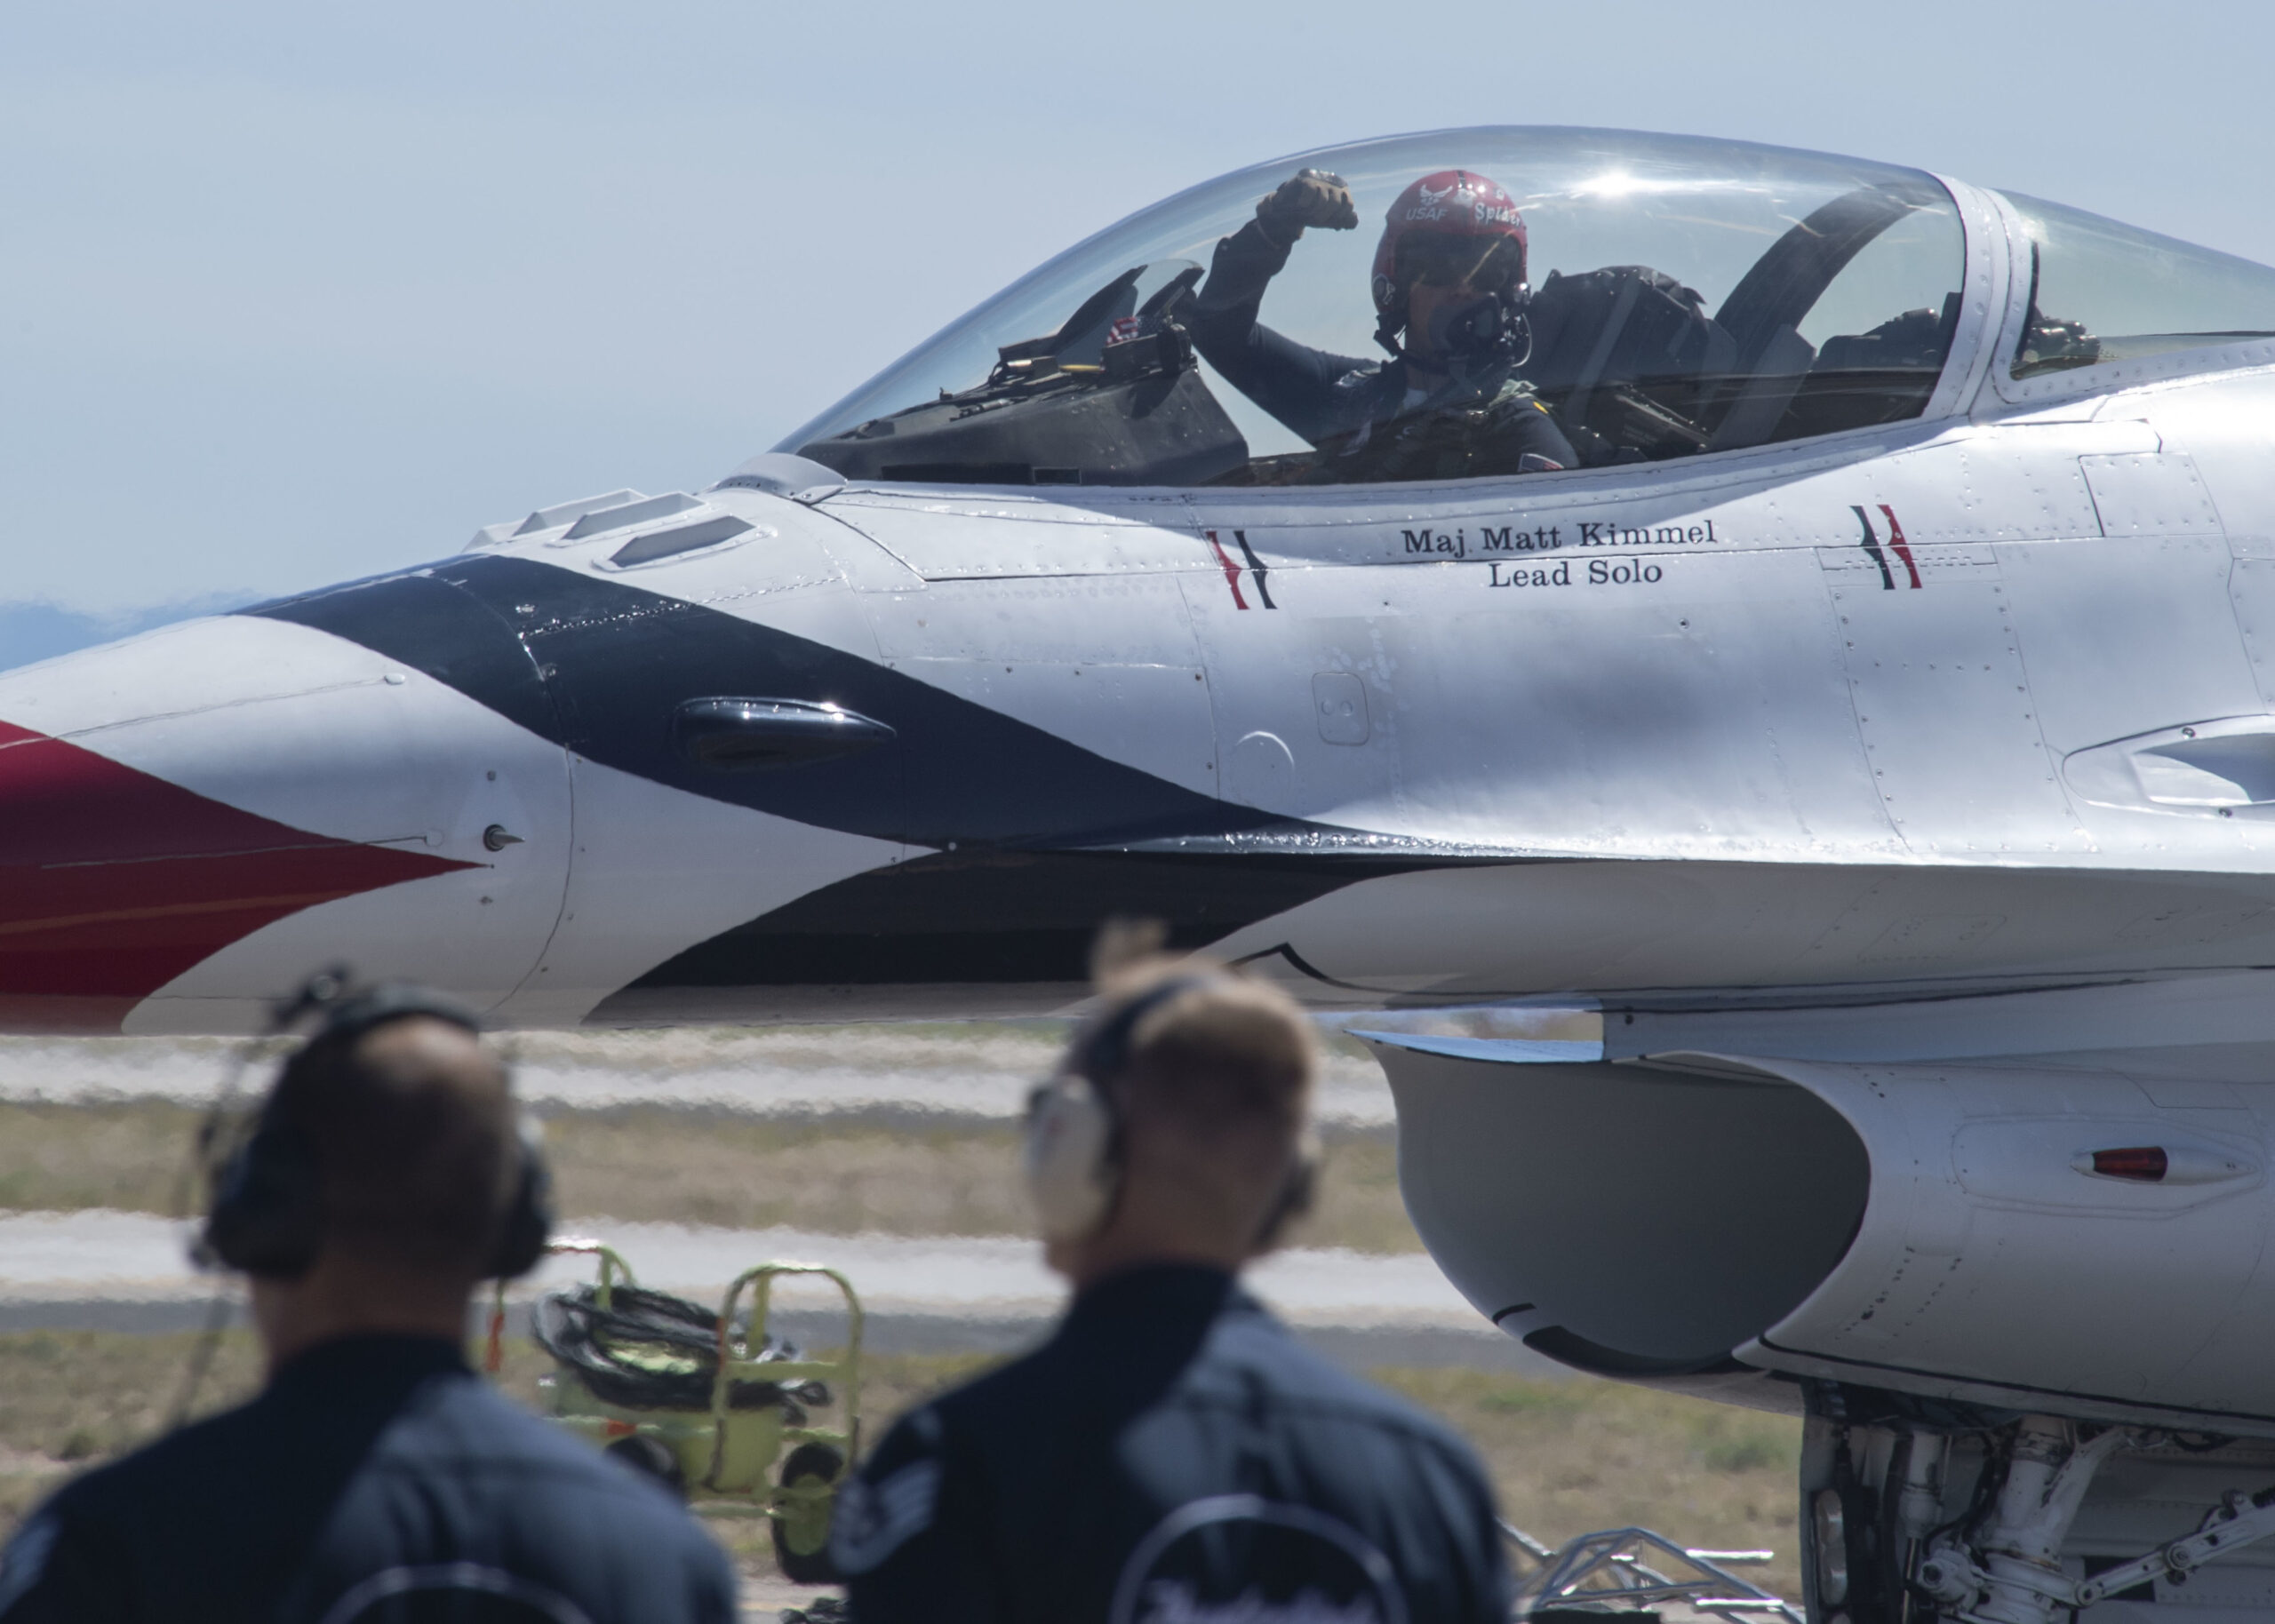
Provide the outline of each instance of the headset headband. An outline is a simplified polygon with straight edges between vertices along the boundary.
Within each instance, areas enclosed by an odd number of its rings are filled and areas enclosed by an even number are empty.
[[[323,1045],[350,1045],[380,1025],[397,1019],[421,1016],[440,1020],[477,1037],[484,1031],[480,1017],[459,1003],[431,991],[406,983],[390,982],[352,991],[339,975],[330,971],[311,978],[293,999],[276,1009],[277,1031],[286,1030],[309,1013],[319,1013],[320,1023],[307,1040],[306,1049]]]
[[[273,1031],[285,1031],[315,1015],[317,1028],[284,1063],[247,1133],[209,1166],[212,1198],[195,1259],[278,1278],[294,1278],[313,1263],[324,1235],[323,1173],[305,1139],[278,1104],[286,1087],[322,1087],[326,1069],[373,1029],[400,1019],[427,1016],[479,1035],[479,1017],[455,1001],[408,983],[390,983],[353,991],[345,969],[320,972],[273,1010]],[[499,1221],[484,1273],[504,1278],[527,1271],[540,1254],[550,1225],[549,1177],[526,1118],[523,1118],[513,1191]],[[216,1151],[226,1101],[220,1101],[200,1134],[201,1149],[210,1157]]]

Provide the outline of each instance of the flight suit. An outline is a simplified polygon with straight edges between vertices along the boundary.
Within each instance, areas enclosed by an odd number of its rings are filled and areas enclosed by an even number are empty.
[[[413,1336],[363,1336],[323,1344],[290,1360],[259,1397],[69,1484],[20,1527],[0,1564],[0,1624],[126,1620],[280,1620],[329,1624],[409,1617],[505,1620],[652,1620],[659,1624],[726,1624],[735,1617],[734,1575],[726,1559],[668,1492],[514,1405],[467,1367],[459,1349],[445,1341]]]
[[[1034,1353],[914,1412],[898,1424],[839,1498],[831,1548],[858,1624],[1134,1624],[1220,1617],[1335,1619],[1340,1624],[1506,1624],[1509,1584],[1491,1492],[1470,1450],[1439,1422],[1313,1356],[1224,1272],[1182,1265],[1143,1267],[1084,1290],[1050,1341]]]
[[[1260,302],[1270,282],[1284,267],[1290,252],[1253,219],[1217,245],[1209,275],[1183,316],[1199,353],[1228,381],[1291,430],[1318,447],[1340,441],[1336,455],[1360,456],[1374,442],[1374,454],[1343,470],[1324,463],[1321,471],[1348,480],[1459,477],[1577,467],[1580,459],[1555,420],[1509,364],[1491,365],[1475,378],[1454,380],[1427,397],[1416,394],[1404,360],[1378,361],[1337,354],[1303,345],[1259,322]],[[1454,441],[1466,440],[1473,449],[1453,458],[1415,452],[1414,466],[1379,464],[1385,427],[1397,423],[1412,438],[1430,432],[1431,419],[1457,415],[1466,420],[1449,425]]]

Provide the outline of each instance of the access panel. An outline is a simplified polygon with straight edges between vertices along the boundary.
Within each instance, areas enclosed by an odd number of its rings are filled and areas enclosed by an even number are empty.
[[[1868,542],[1817,550],[1832,597],[1856,718],[1874,787],[1904,846],[1921,856],[2084,851],[2091,843],[2072,810],[2045,743],[2021,654],[2011,603],[1992,547],[1982,543],[1912,546],[1891,514],[1857,509]]]

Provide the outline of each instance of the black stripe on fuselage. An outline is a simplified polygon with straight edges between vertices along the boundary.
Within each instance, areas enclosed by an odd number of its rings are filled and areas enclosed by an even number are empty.
[[[636,988],[1086,982],[1089,954],[1099,921],[1117,916],[1155,918],[1169,923],[1172,949],[1200,949],[1238,929],[1363,879],[1440,865],[1444,858],[1343,856],[1327,857],[1233,850],[1208,852],[997,852],[941,853],[848,878],[686,950],[632,984]]]
[[[516,557],[471,557],[260,606],[246,612],[320,628],[420,670],[533,731],[605,765],[678,790],[817,826],[911,844],[1022,849],[1109,847],[1266,832],[1338,833],[1193,792],[850,653],[698,604]],[[723,773],[685,760],[673,744],[673,716],[682,701],[721,694],[827,701],[887,724],[897,736],[864,754],[785,770]],[[722,853],[722,861],[763,861],[762,853]]]

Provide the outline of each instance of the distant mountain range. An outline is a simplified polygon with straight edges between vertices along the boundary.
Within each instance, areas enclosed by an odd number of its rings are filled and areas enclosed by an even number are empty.
[[[254,594],[232,591],[110,615],[88,614],[44,601],[0,601],[0,671],[23,665],[190,617],[220,612],[251,601]]]

